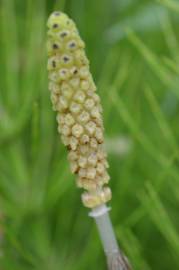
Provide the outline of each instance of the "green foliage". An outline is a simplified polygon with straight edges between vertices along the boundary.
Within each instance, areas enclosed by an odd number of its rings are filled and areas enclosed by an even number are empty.
[[[135,269],[150,270],[158,270],[179,269],[179,222],[178,215],[179,193],[179,160],[178,147],[179,129],[178,124],[179,100],[178,83],[179,46],[178,39],[179,35],[177,27],[179,6],[176,0],[153,1],[111,0],[42,1],[1,0],[0,5],[0,57],[1,61],[0,78],[0,210],[3,214],[4,241],[1,249],[4,255],[0,257],[1,270],[56,269],[72,270],[105,269],[106,265],[104,256],[95,226],[80,201],[80,191],[76,189],[74,178],[70,173],[65,150],[60,141],[56,128],[55,115],[52,111],[49,95],[46,68],[46,21],[49,14],[56,9],[62,9],[75,20],[86,43],[87,52],[91,62],[91,68],[103,103],[106,135],[109,144],[115,138],[127,137],[132,143],[125,154],[109,151],[111,182],[113,193],[111,214],[120,245],[129,257]]]

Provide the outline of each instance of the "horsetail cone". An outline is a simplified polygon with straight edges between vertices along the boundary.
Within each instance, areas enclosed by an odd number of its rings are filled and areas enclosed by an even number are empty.
[[[72,173],[77,175],[76,183],[78,187],[85,189],[85,191],[82,195],[82,200],[85,206],[92,208],[107,202],[111,199],[111,189],[105,185],[109,182],[109,176],[107,172],[108,165],[105,151],[103,147],[104,140],[103,133],[102,109],[99,96],[96,93],[96,87],[89,69],[89,62],[84,52],[85,44],[81,39],[75,24],[66,14],[56,11],[51,14],[47,22],[48,30],[47,50],[48,56],[48,62],[47,66],[49,75],[49,87],[53,108],[57,113],[58,130],[61,135],[62,141],[68,150],[68,157]]]

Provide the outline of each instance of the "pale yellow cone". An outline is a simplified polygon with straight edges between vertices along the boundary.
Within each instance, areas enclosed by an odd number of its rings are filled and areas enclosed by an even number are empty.
[[[103,123],[101,114],[102,110],[99,97],[96,93],[96,88],[91,74],[89,68],[89,62],[85,54],[84,47],[84,43],[81,39],[75,24],[66,14],[56,11],[51,14],[47,23],[48,29],[48,34],[47,47],[48,57],[49,87],[53,108],[57,113],[58,130],[61,135],[61,139],[66,146],[69,152],[68,157],[72,173],[77,174],[77,186],[86,190],[82,195],[82,200],[85,206],[92,208],[108,201],[111,199],[111,191],[109,187],[105,186],[109,181],[109,176],[107,172],[108,165],[105,152],[103,146],[104,139],[103,134]]]

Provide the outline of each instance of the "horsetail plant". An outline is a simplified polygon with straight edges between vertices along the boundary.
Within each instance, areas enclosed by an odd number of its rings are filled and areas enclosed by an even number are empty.
[[[50,16],[47,23],[48,29],[47,49],[48,59],[47,67],[49,75],[49,87],[53,108],[57,113],[58,130],[61,135],[62,141],[68,150],[68,157],[72,173],[77,174],[76,185],[85,190],[82,196],[82,201],[85,206],[91,209],[90,216],[94,218],[96,222],[104,248],[107,257],[108,265],[110,270],[129,270],[130,268],[126,258],[122,254],[118,246],[108,212],[109,208],[105,205],[111,198],[111,190],[107,185],[110,178],[107,172],[108,165],[107,160],[106,153],[103,147],[104,140],[103,133],[102,109],[99,96],[96,93],[96,87],[89,69],[89,62],[84,52],[85,44],[81,39],[75,24],[67,15],[58,11],[54,11]]]

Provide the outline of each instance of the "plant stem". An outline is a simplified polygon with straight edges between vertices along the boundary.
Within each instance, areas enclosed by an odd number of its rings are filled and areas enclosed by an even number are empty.
[[[110,217],[108,211],[109,213],[110,208],[109,208],[104,204],[94,208],[93,208],[89,215],[95,219],[104,250],[107,259],[108,267],[109,270],[132,270],[132,269],[126,257],[124,256],[119,248],[114,232]]]

